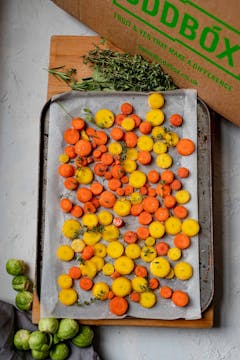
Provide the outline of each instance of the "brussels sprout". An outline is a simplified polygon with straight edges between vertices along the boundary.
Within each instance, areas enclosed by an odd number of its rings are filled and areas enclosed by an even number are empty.
[[[19,350],[29,350],[29,338],[31,334],[31,332],[27,330],[21,329],[17,331],[14,336],[14,343],[15,347]]]
[[[48,350],[47,352],[46,352],[35,350],[31,350],[31,354],[33,359],[39,360],[43,360],[48,358],[49,354]]]
[[[38,325],[38,329],[41,331],[51,333],[53,334],[57,332],[59,323],[57,319],[53,318],[41,318]]]
[[[21,310],[26,311],[30,310],[32,305],[33,297],[32,293],[28,291],[21,291],[16,295],[15,302],[16,306]]]
[[[42,332],[37,330],[37,331],[32,332],[31,336],[30,334],[29,343],[30,349],[35,350],[37,350],[41,352],[47,352],[50,348],[52,344],[52,335],[47,333]]]
[[[91,345],[93,340],[94,334],[93,330],[88,326],[81,326],[79,333],[72,339],[72,343],[78,347],[83,348],[83,347],[87,347]]]
[[[12,288],[17,291],[29,290],[31,283],[27,276],[23,275],[16,275],[12,280]]]
[[[26,265],[23,260],[17,259],[9,259],[6,264],[6,269],[9,274],[14,276],[19,275],[23,275],[26,270]]]
[[[53,347],[50,352],[50,358],[53,360],[63,360],[67,359],[67,358],[69,354],[69,347],[64,343],[60,343],[62,344],[58,344]]]
[[[72,319],[62,319],[60,322],[58,330],[57,335],[61,340],[65,340],[73,338],[78,332],[79,328],[78,322]]]
[[[57,344],[61,341],[57,335],[56,332],[53,336],[53,344]]]

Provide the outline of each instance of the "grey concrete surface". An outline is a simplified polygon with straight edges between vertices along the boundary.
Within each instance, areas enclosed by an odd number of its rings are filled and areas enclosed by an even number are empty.
[[[8,258],[15,257],[24,259],[29,264],[31,277],[34,271],[37,205],[38,173],[39,118],[41,108],[46,98],[47,73],[42,69],[48,67],[49,45],[51,35],[94,35],[92,31],[47,0],[0,0],[0,67],[1,71],[0,82],[0,172],[1,206],[0,227],[1,231],[0,250],[0,299],[13,303],[15,294],[11,287],[11,277],[5,273],[5,263]],[[214,202],[215,224],[215,295],[216,325],[214,329],[207,330],[121,327],[99,327],[96,331],[96,342],[99,353],[104,360],[151,360],[155,359],[178,360],[240,360],[240,269],[239,265],[240,251],[240,155],[240,129],[220,118],[216,125],[216,132],[214,148]]]

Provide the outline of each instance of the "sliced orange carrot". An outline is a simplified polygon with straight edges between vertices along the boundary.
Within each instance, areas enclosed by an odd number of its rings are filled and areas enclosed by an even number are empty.
[[[90,141],[82,139],[75,144],[75,151],[78,155],[82,157],[86,156],[90,154],[92,150],[92,146],[90,142]]]
[[[95,129],[90,127],[89,126],[86,130],[87,135],[91,137],[93,137],[95,133]]]
[[[170,216],[169,211],[168,209],[163,207],[159,207],[155,212],[154,215],[157,220],[161,222],[167,220],[168,217]]]
[[[85,121],[81,118],[75,117],[77,118],[73,118],[72,120],[72,124],[73,128],[78,129],[76,130],[80,130],[84,129],[85,125]]]
[[[164,197],[171,194],[171,188],[169,184],[164,184],[164,185],[160,183],[160,184],[157,185],[156,188],[157,195],[161,196],[159,197]]]
[[[135,232],[131,231],[126,231],[128,232],[125,232],[123,236],[123,240],[128,244],[131,244],[137,242],[138,238],[137,239],[137,234]]]
[[[101,157],[102,153],[99,149],[97,149],[93,151],[93,155],[95,159],[99,159]]]
[[[74,175],[74,167],[72,165],[68,164],[62,164],[58,167],[58,171],[59,175],[60,175],[66,178],[71,177]]]
[[[148,188],[145,186],[147,185],[143,186],[142,186],[139,191],[141,195],[146,195],[148,192]]]
[[[103,164],[107,165],[111,165],[112,164],[114,160],[112,155],[108,153],[104,153],[103,155],[102,153],[101,160],[103,163]]]
[[[148,283],[148,287],[153,290],[157,289],[159,286],[159,280],[156,278],[150,278]]]
[[[123,184],[127,184],[129,181],[129,179],[127,175],[126,175],[122,177],[121,180],[121,181]]]
[[[114,295],[115,296],[112,290],[110,290],[108,294],[108,298],[109,300],[113,299]]]
[[[178,127],[182,125],[183,119],[181,115],[177,114],[172,114],[169,119],[170,122],[173,126]]]
[[[187,156],[191,155],[195,150],[195,146],[192,140],[187,138],[183,138],[177,143],[176,147],[177,151],[180,155]]]
[[[161,297],[165,299],[168,299],[172,297],[172,294],[173,292],[171,288],[167,286],[163,286],[161,287],[159,292]]]
[[[117,141],[121,140],[123,138],[124,134],[123,130],[121,128],[115,127],[111,130],[110,135],[112,138],[113,139]]]
[[[73,145],[77,143],[80,137],[79,131],[75,129],[71,128],[69,128],[65,130],[64,135],[64,139],[66,143]]]
[[[128,303],[126,299],[122,297],[115,296],[114,298],[109,301],[109,305],[110,311],[114,314],[118,316],[122,316],[123,315],[127,312],[128,308]]]
[[[174,207],[176,203],[176,198],[172,195],[168,195],[166,196],[165,197],[163,203],[165,207],[170,209]]]
[[[119,179],[113,178],[109,180],[108,183],[108,188],[113,191],[115,191],[119,188],[121,187],[121,181]]]
[[[106,208],[112,208],[114,205],[116,201],[116,197],[115,196],[112,192],[108,191],[103,191],[105,192],[102,192],[99,199],[100,205]]]
[[[131,215],[136,216],[137,216],[143,211],[143,207],[141,203],[137,203],[139,204],[133,204],[131,207]]]
[[[183,250],[187,248],[191,245],[191,239],[186,235],[182,233],[177,234],[174,238],[174,245],[178,248]]]
[[[116,191],[117,195],[121,196],[125,195],[125,191],[124,188],[117,188]]]
[[[143,151],[145,150],[138,152],[138,161],[143,165],[147,165],[151,163],[152,159],[151,153],[148,151]]]
[[[179,169],[178,167],[177,173],[180,178],[187,178],[189,175],[189,171],[188,169],[184,167],[180,167]]]
[[[94,170],[93,168],[95,174],[101,177],[104,176],[107,169],[107,165],[106,165],[102,163],[97,163],[96,165],[95,163]]]
[[[132,291],[129,296],[130,300],[134,302],[139,302],[140,300],[140,293],[136,292],[137,291]]]
[[[137,234],[140,239],[145,240],[148,236],[149,238],[149,229],[146,227],[139,227],[137,230]]]
[[[115,271],[110,275],[111,279],[113,279],[114,280],[120,277],[121,276],[119,272]]]
[[[183,291],[179,290],[175,290],[172,295],[172,300],[175,305],[181,307],[185,307],[189,302],[189,297],[187,293]]]
[[[143,211],[138,217],[138,222],[142,225],[147,225],[151,223],[152,221],[152,216],[149,212]]]
[[[135,128],[138,128],[141,123],[141,119],[138,115],[134,114],[131,114],[130,117],[134,120],[135,124]]]
[[[158,242],[155,247],[158,255],[160,256],[164,256],[167,255],[169,249],[169,245],[166,242],[162,241],[160,242]]]
[[[159,202],[157,198],[151,196],[147,196],[149,197],[144,198],[142,202],[143,208],[146,211],[150,213],[153,213],[157,211],[155,210],[157,210],[159,206]]]
[[[77,218],[80,218],[83,214],[83,210],[79,205],[75,205],[72,207],[71,214],[71,215]]]
[[[87,158],[83,157],[77,157],[75,160],[76,167],[83,167],[87,165]]]
[[[158,182],[160,178],[160,177],[159,173],[155,170],[150,170],[152,171],[149,171],[147,176],[148,178],[148,180],[149,182],[154,184]]]
[[[120,107],[120,111],[123,113],[121,114],[128,115],[132,114],[133,110],[133,106],[129,103],[125,102],[126,103],[122,103]]]
[[[68,155],[70,159],[74,159],[77,155],[75,151],[75,150],[74,146],[69,145],[65,147],[65,151],[66,155]]]
[[[113,167],[112,165],[111,172],[111,173],[113,177],[119,179],[123,177],[125,173],[125,171],[123,167],[124,166],[118,165],[114,165]]]
[[[64,186],[69,190],[76,190],[78,188],[79,184],[79,183],[76,178],[72,177],[68,177],[64,182]]]
[[[136,147],[138,139],[138,135],[137,137],[136,133],[130,131],[126,133],[125,132],[124,140],[126,144],[127,147],[132,148]]]
[[[182,184],[180,180],[176,179],[170,184],[171,189],[177,191],[181,189],[182,188]]]
[[[188,211],[186,207],[182,205],[177,205],[179,206],[176,206],[173,210],[174,215],[179,218],[181,219],[185,219],[188,215]]]
[[[126,196],[131,194],[135,191],[134,190],[133,186],[129,185],[126,185],[124,188],[125,194]]]
[[[107,135],[104,131],[100,130],[97,130],[93,136],[93,139],[97,145],[104,145],[106,144],[108,140],[108,136]]]
[[[100,203],[98,198],[94,197],[91,199],[92,204],[95,206],[96,210],[97,209],[100,207]]]
[[[164,183],[165,181],[165,184],[169,184],[173,182],[172,181],[174,180],[174,173],[170,170],[164,170],[161,174],[161,179]]]
[[[91,259],[94,255],[94,248],[90,245],[86,245],[88,246],[85,246],[82,252],[82,255],[81,256],[83,260],[87,260]]]
[[[81,276],[81,272],[80,268],[76,266],[72,266],[69,270],[68,272],[69,276],[73,279],[79,279]]]
[[[155,197],[157,194],[155,189],[153,188],[148,188],[148,196],[153,197]]]
[[[94,195],[98,195],[102,193],[103,189],[103,185],[98,182],[93,182],[90,187],[90,189]]]
[[[71,200],[67,198],[62,198],[60,201],[60,205],[62,210],[67,213],[70,212],[73,206],[73,204]]]
[[[92,202],[89,201],[84,203],[84,208],[83,206],[84,213],[95,213],[97,209],[96,208]]]
[[[145,266],[141,265],[136,265],[135,269],[134,267],[134,272],[136,276],[145,278],[145,276],[146,278],[148,274],[147,269]]]
[[[105,179],[108,180],[112,178],[113,177],[110,171],[106,171],[104,175]]]
[[[93,195],[91,190],[87,188],[81,187],[83,188],[79,188],[77,192],[77,197],[80,202],[85,203],[91,200],[92,199],[92,195]]]
[[[93,288],[93,283],[92,279],[91,279],[87,277],[82,277],[79,282],[79,284],[80,288],[86,291],[91,290],[92,286]]]
[[[119,126],[121,126],[121,124],[123,120],[126,116],[123,114],[117,114],[115,117],[115,123]]]
[[[147,121],[143,121],[139,126],[139,129],[141,133],[146,135],[151,133],[152,129],[152,127],[151,123]]]

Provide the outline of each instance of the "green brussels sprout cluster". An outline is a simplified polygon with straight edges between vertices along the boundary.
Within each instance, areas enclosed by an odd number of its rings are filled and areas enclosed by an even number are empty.
[[[17,349],[23,351],[31,350],[32,359],[48,359],[49,357],[53,360],[64,360],[68,358],[70,354],[70,348],[66,341],[70,341],[76,346],[81,348],[89,346],[92,344],[93,336],[94,334],[92,329],[88,326],[79,326],[78,322],[72,319],[63,319],[59,320],[52,318],[43,318],[39,321],[38,330],[31,332],[27,330],[21,329],[16,332],[14,338],[14,344]]]
[[[12,280],[12,287],[14,290],[18,292],[15,299],[15,303],[18,309],[23,310],[21,311],[26,311],[30,310],[32,306],[33,296],[31,291],[31,286],[32,286],[31,282],[27,276],[25,274],[27,270],[27,267],[24,261],[19,259],[9,259],[6,264],[6,270],[10,275],[14,276]]]

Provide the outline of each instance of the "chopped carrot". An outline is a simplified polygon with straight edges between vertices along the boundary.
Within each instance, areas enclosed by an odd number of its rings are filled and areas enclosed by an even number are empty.
[[[115,296],[112,290],[110,290],[108,294],[108,298],[109,300],[113,299],[114,295]]]
[[[87,156],[91,153],[92,149],[92,145],[91,145],[90,141],[82,139],[75,144],[75,151],[78,155],[82,157]]]
[[[87,164],[90,164],[94,162],[94,160],[92,156],[88,156],[86,160],[87,160]]]
[[[141,203],[136,203],[138,204],[133,204],[131,207],[131,215],[136,216],[137,216],[143,211],[143,207]]]
[[[171,194],[171,188],[169,184],[164,184],[164,185],[160,183],[160,184],[157,185],[156,188],[157,195],[161,196],[159,197],[164,197]]]
[[[146,195],[148,192],[148,190],[146,186],[142,186],[139,191],[141,195]]]
[[[107,169],[107,166],[105,164],[101,163],[97,163],[96,165],[95,163],[94,169],[94,173],[99,176],[101,177],[104,176]]]
[[[120,109],[120,111],[123,113],[121,114],[128,115],[132,114],[133,110],[133,106],[129,103],[126,102],[126,103],[121,104]]]
[[[122,139],[124,135],[124,133],[122,129],[117,127],[115,127],[111,130],[110,135],[112,138],[113,139],[117,141]]]
[[[76,190],[78,188],[79,184],[79,183],[76,178],[72,177],[68,177],[64,182],[64,186],[69,190]]]
[[[138,128],[139,127],[141,123],[141,119],[138,115],[134,114],[131,114],[130,117],[134,120],[135,124],[135,128]]]
[[[131,244],[137,242],[137,240],[138,238],[136,233],[132,231],[128,231],[123,235],[123,239],[127,244]]]
[[[127,312],[128,308],[128,303],[126,299],[122,297],[115,296],[114,298],[109,301],[109,305],[110,311],[114,314],[118,316],[122,316],[123,315]]]
[[[188,169],[184,167],[180,167],[179,169],[178,167],[177,173],[180,178],[187,178],[189,175],[189,171]]]
[[[117,195],[122,196],[126,193],[125,192],[124,188],[117,188],[116,191]]]
[[[147,225],[151,223],[152,221],[152,215],[148,212],[144,211],[138,216],[138,220],[141,225]]]
[[[75,150],[74,146],[69,145],[65,147],[65,151],[66,155],[68,155],[70,159],[74,159],[77,155],[75,151]]]
[[[188,156],[192,154],[195,150],[195,146],[192,140],[187,138],[183,138],[177,143],[176,148],[178,153],[183,156]]]
[[[191,241],[189,237],[186,235],[182,233],[177,234],[174,238],[174,245],[178,248],[182,250],[186,249],[187,248],[191,245]]]
[[[149,235],[149,229],[146,227],[139,227],[137,230],[137,234],[140,239],[145,240]]]
[[[75,129],[71,128],[69,128],[65,130],[64,135],[64,139],[66,143],[73,145],[77,143],[80,137],[79,131]]]
[[[112,192],[108,191],[103,191],[105,192],[102,192],[99,199],[100,205],[106,208],[112,208],[114,205],[116,201],[116,197],[115,196]]]
[[[111,279],[115,280],[116,279],[120,277],[121,276],[119,272],[115,271],[111,274],[110,278],[111,276]]]
[[[78,129],[76,130],[80,130],[84,129],[85,125],[85,121],[81,118],[73,118],[72,120],[72,124],[73,128]]]
[[[76,266],[72,266],[69,270],[68,272],[69,276],[73,279],[79,279],[81,276],[81,272],[80,268]]]
[[[126,133],[124,139],[125,142],[127,147],[132,148],[136,147],[138,139],[138,135],[137,137],[136,133],[130,131]]]
[[[151,133],[152,129],[152,127],[151,123],[147,121],[144,121],[140,124],[139,129],[141,133],[146,135]]]
[[[154,290],[158,288],[159,286],[159,280],[156,278],[151,278],[150,280],[149,278],[148,287],[153,290]]]
[[[148,196],[153,197],[155,197],[157,194],[155,189],[153,188],[148,188]]]
[[[99,146],[99,151],[100,149],[101,153],[103,153],[107,152],[108,149],[106,145],[103,144]]]
[[[122,178],[125,174],[125,170],[124,170],[123,166],[119,165],[114,165],[113,167],[112,165],[111,172],[112,176],[117,179],[118,179]]]
[[[159,205],[159,201],[155,197],[149,196],[145,198],[144,198],[142,202],[143,208],[146,212],[152,213],[156,212],[157,208],[158,210]]]
[[[172,298],[171,298],[173,302],[176,306],[182,307],[186,306],[189,302],[189,297],[187,293],[183,291],[179,290],[175,290],[172,295]]]
[[[84,213],[95,213],[97,209],[96,208],[92,202],[89,201],[84,203],[84,208],[83,206]]]
[[[107,143],[108,139],[108,138],[107,134],[103,131],[101,130],[97,130],[94,135],[93,138],[96,144],[99,145],[105,145]]]
[[[60,200],[60,205],[62,210],[67,213],[70,212],[73,206],[72,202],[71,200],[67,198],[64,198]]]
[[[149,170],[148,176],[147,174],[148,180],[149,182],[154,184],[158,182],[160,178],[160,177],[159,173],[155,170],[151,170],[150,172]]]
[[[80,218],[83,214],[83,210],[79,205],[75,205],[72,207],[71,214],[71,215],[77,218]]]
[[[169,249],[169,245],[166,242],[162,241],[160,242],[158,242],[155,247],[158,255],[160,256],[164,256],[167,255]]]
[[[182,205],[177,205],[179,206],[176,206],[173,210],[174,215],[180,219],[185,219],[188,215],[188,211],[186,207]]]
[[[106,171],[104,175],[105,179],[108,180],[112,178],[113,177],[110,171]]]
[[[182,125],[183,119],[181,115],[177,114],[172,114],[169,119],[170,122],[173,126],[178,127]]]
[[[168,299],[172,297],[172,294],[173,292],[171,288],[167,286],[163,286],[161,287],[159,292],[161,297],[165,299]]]
[[[143,165],[147,165],[151,163],[152,159],[151,153],[148,151],[143,151],[145,150],[138,152],[138,161]]]
[[[61,164],[58,168],[58,173],[62,176],[66,178],[72,177],[74,174],[74,167],[72,165],[68,164]]]
[[[101,185],[99,182],[93,182],[90,187],[90,189],[94,195],[98,195],[102,193],[103,189],[102,183]]]
[[[92,195],[93,195],[91,190],[87,188],[81,187],[83,188],[79,188],[77,192],[77,197],[80,202],[85,203],[91,200],[92,199]]]
[[[166,208],[170,208],[169,209],[174,207],[176,203],[176,198],[172,195],[169,195],[165,196],[163,203]]]
[[[77,157],[75,160],[76,167],[83,167],[87,165],[87,159],[84,157]]]
[[[94,136],[95,132],[95,129],[90,127],[89,126],[86,130],[86,134],[91,137]]]
[[[83,260],[87,260],[91,259],[94,255],[94,248],[90,245],[88,245],[84,247],[83,251],[81,256]]]
[[[110,165],[112,164],[114,160],[112,155],[108,153],[104,153],[103,155],[102,153],[101,159],[102,163],[106,165]]]
[[[136,292],[137,291],[132,291],[129,296],[130,300],[134,302],[139,302],[140,300],[140,293]]]
[[[91,290],[92,286],[93,288],[93,283],[92,279],[91,279],[87,277],[82,277],[79,282],[79,284],[80,288],[86,291]]]
[[[164,170],[161,174],[161,179],[165,184],[169,184],[173,182],[172,181],[174,180],[174,173],[170,170]]]
[[[98,198],[94,197],[93,197],[91,201],[93,205],[94,205],[96,209],[100,207],[100,203]]]
[[[154,215],[157,220],[161,222],[167,220],[168,217],[170,216],[169,211],[168,209],[163,207],[159,207],[155,212]]]
[[[147,278],[148,271],[147,273],[147,269],[146,267],[141,265],[137,265],[134,269],[134,272],[136,276],[145,278],[146,276]]]
[[[108,183],[108,188],[113,191],[115,191],[119,188],[121,187],[121,181],[119,179],[113,178],[109,180]]]
[[[171,189],[177,191],[181,189],[182,188],[182,184],[180,180],[176,179],[170,184]]]
[[[129,195],[133,193],[134,191],[134,189],[132,185],[127,185],[124,187],[125,193],[125,195]]]
[[[99,149],[97,149],[93,151],[93,155],[95,159],[99,159],[101,157],[102,153]]]
[[[129,181],[129,179],[127,175],[126,175],[122,177],[121,180],[121,181],[123,184],[127,184]]]
[[[123,120],[125,117],[125,115],[123,114],[117,114],[115,117],[115,123],[119,126],[121,126],[121,124]]]

